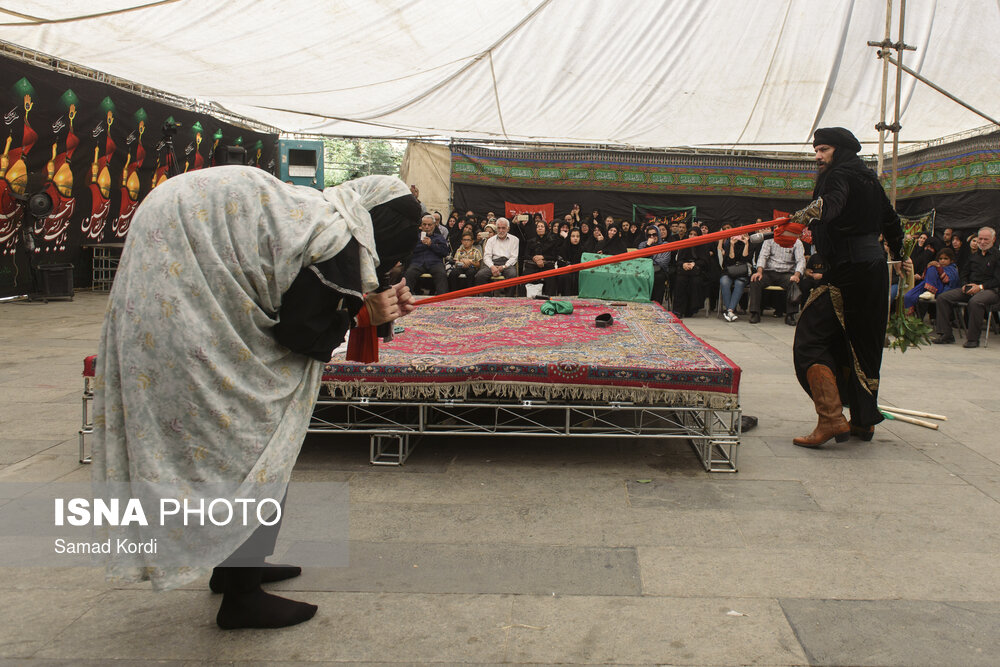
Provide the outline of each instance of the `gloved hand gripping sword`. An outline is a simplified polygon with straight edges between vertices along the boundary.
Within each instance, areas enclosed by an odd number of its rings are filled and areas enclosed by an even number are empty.
[[[774,241],[783,248],[790,248],[804,233],[808,233],[808,226],[811,221],[820,219],[822,215],[823,199],[819,197],[804,208],[792,214],[787,222],[777,225],[774,230]]]

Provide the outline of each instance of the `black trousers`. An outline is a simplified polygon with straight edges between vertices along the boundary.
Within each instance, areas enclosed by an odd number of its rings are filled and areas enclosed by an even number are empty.
[[[797,378],[805,391],[811,393],[805,374],[812,364],[824,364],[832,369],[837,379],[841,400],[849,407],[852,424],[863,427],[879,423],[884,419],[877,407],[880,370],[888,316],[889,296],[888,268],[883,258],[869,262],[840,264],[826,273],[827,282],[814,289],[798,320],[793,346],[793,361]]]
[[[277,537],[283,520],[287,494],[287,489],[280,503],[281,515],[277,522],[272,525],[260,525],[241,546],[236,549],[226,560],[220,563],[219,567],[262,567],[266,558],[274,553]]]

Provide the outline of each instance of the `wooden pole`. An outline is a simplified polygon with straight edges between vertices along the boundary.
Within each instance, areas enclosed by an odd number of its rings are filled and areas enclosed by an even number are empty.
[[[883,56],[882,61],[882,82],[880,112],[878,155],[877,173],[880,178],[883,176],[884,162],[884,148],[886,128],[885,124],[886,116],[886,110],[889,62]],[[884,38],[880,52],[891,39],[891,24],[892,0],[886,0],[886,22]]]
[[[934,430],[938,430],[939,426],[935,423],[907,416],[890,413],[887,411],[882,411],[886,416],[893,420],[909,423],[917,425]]]
[[[924,417],[943,421],[947,421],[947,417],[943,415],[939,415],[932,413],[905,409],[882,405],[877,405],[878,409],[887,412],[891,412],[895,414],[900,414],[918,417]]]
[[[899,30],[897,46],[897,59],[894,112],[893,131],[893,146],[890,202],[892,206],[896,208],[897,198],[898,154],[900,124],[901,88],[902,74],[901,67],[905,43],[904,38],[905,10],[906,0],[900,0]]]

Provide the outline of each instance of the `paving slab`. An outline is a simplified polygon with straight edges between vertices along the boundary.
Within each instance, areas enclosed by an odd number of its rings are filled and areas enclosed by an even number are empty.
[[[33,655],[46,659],[119,660],[150,659],[201,661],[279,661],[394,662],[416,664],[433,662],[498,663],[503,660],[513,600],[512,596],[343,593],[309,593],[294,597],[320,606],[314,620],[278,631],[256,630],[220,631],[213,622],[219,599],[206,591],[181,590],[158,594],[136,590],[105,593],[90,609]]]
[[[301,576],[269,587],[272,591],[342,591],[442,593],[503,593],[543,595],[637,595],[641,593],[638,559],[634,548],[608,548],[504,545],[500,544],[473,545],[351,542],[350,547],[350,565],[342,568],[306,568]]]
[[[763,598],[910,599],[985,601],[1000,599],[1000,568],[995,567],[995,554],[986,552],[886,551],[815,548],[773,549],[762,547],[739,549],[709,549],[690,547],[638,547],[644,594],[648,595]]]
[[[498,506],[490,505],[444,505],[401,503],[352,503],[350,534],[353,540],[376,541],[475,543],[617,547],[650,544],[660,545],[677,544],[708,546],[744,546],[740,531],[730,512],[723,510],[694,510],[670,513],[658,508],[629,508],[582,512],[573,507],[538,506],[530,504]]]
[[[781,599],[781,606],[809,658],[811,665],[832,665],[938,667],[945,665],[961,665],[965,667],[994,667],[1000,652],[1000,611],[995,604],[970,602],[947,602],[912,600],[865,601],[855,600],[811,600]]]
[[[706,665],[768,664],[773,665],[803,664],[806,659],[776,601],[720,598],[550,597],[531,597],[515,598],[510,626],[510,641],[506,659],[518,663],[569,663]]]
[[[98,603],[107,592],[82,589],[77,589],[70,593],[65,590],[35,588],[30,590],[5,590],[0,593],[0,653],[2,658],[29,658],[55,641],[58,635],[80,618],[87,609]]]
[[[802,483],[797,481],[727,479],[714,480],[654,478],[641,480],[630,480],[627,485],[629,503],[633,507],[639,507],[688,510],[693,509],[734,509],[738,507],[759,509],[818,510],[819,506],[806,490]]]

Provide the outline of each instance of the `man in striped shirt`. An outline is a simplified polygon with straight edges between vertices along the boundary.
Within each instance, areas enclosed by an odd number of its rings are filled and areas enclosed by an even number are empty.
[[[798,308],[792,297],[792,285],[798,283],[805,270],[805,258],[804,247],[799,239],[791,248],[782,248],[772,239],[766,239],[761,247],[756,270],[751,276],[749,300],[750,324],[759,323],[763,288],[773,285],[779,285],[785,290],[786,308],[785,324],[795,326],[795,314]]]

